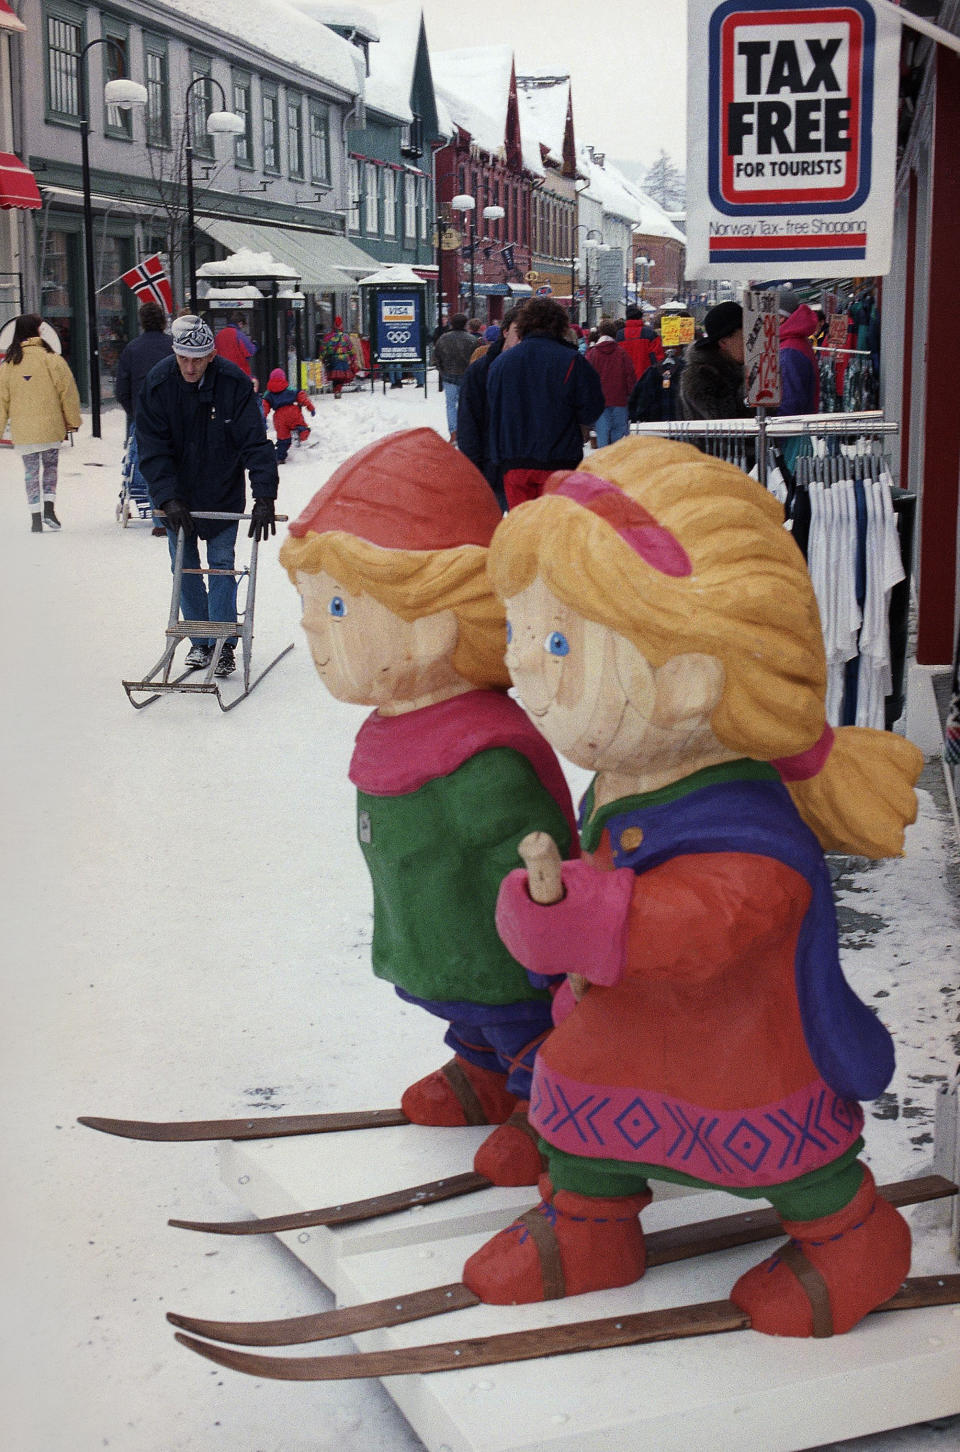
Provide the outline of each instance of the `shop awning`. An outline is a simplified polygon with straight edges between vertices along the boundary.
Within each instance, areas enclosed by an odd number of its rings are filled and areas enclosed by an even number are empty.
[[[18,17],[6,0],[0,0],[0,29],[4,29],[23,33],[27,28]]]
[[[0,152],[0,209],[38,209],[43,205],[34,175],[14,154]]]
[[[383,264],[342,236],[214,218],[199,218],[198,228],[233,253],[245,247],[255,252],[269,252],[273,258],[294,268],[305,292],[343,291],[353,288],[355,279],[380,269]]]
[[[527,284],[523,284],[509,283],[509,291],[511,296],[525,297],[533,295],[533,288]]]

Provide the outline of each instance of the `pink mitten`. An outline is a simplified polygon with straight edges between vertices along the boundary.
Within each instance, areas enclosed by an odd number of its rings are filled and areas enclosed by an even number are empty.
[[[568,978],[563,983],[554,996],[551,1005],[551,1015],[554,1026],[559,1026],[577,1006],[578,1001],[574,994],[572,986]]]
[[[582,859],[562,863],[562,879],[565,895],[559,902],[542,907],[529,897],[527,872],[521,868],[508,874],[501,885],[496,910],[496,924],[499,935],[511,954],[529,971],[538,974],[577,973],[592,983],[609,986],[621,980],[624,965],[627,916],[635,878],[631,870],[601,871]]]

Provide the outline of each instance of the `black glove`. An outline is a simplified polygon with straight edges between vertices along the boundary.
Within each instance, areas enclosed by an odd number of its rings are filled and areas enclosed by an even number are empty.
[[[166,501],[163,507],[168,527],[176,534],[182,529],[187,538],[193,537],[197,532],[187,505],[181,500],[174,498]]]
[[[268,536],[276,533],[274,500],[267,498],[257,498],[254,503],[251,515],[251,520],[248,537],[261,541],[266,540]]]

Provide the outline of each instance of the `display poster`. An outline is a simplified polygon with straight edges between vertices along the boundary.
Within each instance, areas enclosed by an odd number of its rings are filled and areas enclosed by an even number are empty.
[[[376,359],[380,362],[402,362],[423,361],[421,315],[421,297],[417,291],[407,293],[381,292],[376,293]]]
[[[745,400],[749,407],[777,408],[782,397],[780,361],[779,326],[779,290],[756,291],[744,290],[742,301],[743,317]]]
[[[828,335],[825,341],[830,348],[844,348],[846,345],[850,322],[849,315],[845,313],[841,314],[837,313],[830,317]]]
[[[833,6],[806,0],[780,5],[764,0],[688,0],[688,115],[706,118],[706,124],[688,127],[687,184],[687,278],[720,277],[740,281],[803,277],[883,275],[890,269],[892,242],[901,25],[888,9],[870,0],[846,0]]]
[[[664,348],[687,345],[693,342],[695,337],[695,322],[692,316],[677,314],[672,315],[666,314],[660,320],[661,341]]]

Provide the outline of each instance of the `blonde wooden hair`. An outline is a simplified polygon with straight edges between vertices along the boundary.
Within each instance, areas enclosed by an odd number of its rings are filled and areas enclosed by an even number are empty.
[[[297,572],[318,573],[324,569],[353,593],[368,593],[407,622],[449,609],[456,615],[459,630],[452,663],[457,673],[477,687],[506,689],[510,683],[504,660],[506,645],[504,608],[492,590],[486,571],[487,549],[476,544],[441,550],[409,551],[384,548],[340,530],[321,534],[310,532],[301,538],[287,536],[278,557],[296,586]]]
[[[646,562],[608,523],[574,500],[549,494],[508,514],[492,541],[488,568],[497,593],[508,599],[539,576],[569,607],[630,639],[656,667],[677,654],[703,651],[720,659],[725,671],[725,692],[710,721],[715,735],[730,750],[766,762],[804,752],[818,742],[825,725],[826,670],[819,611],[803,557],[782,523],[782,509],[763,488],[732,466],[708,457],[690,446],[659,439],[630,438],[596,454],[582,470],[614,483],[672,534],[686,552],[693,568],[688,576],[668,576]],[[788,786],[800,812],[827,850],[845,850],[877,858],[901,853],[904,826],[916,816],[915,784],[923,757],[912,744],[887,732],[845,727],[836,732],[833,749],[818,776]]]

